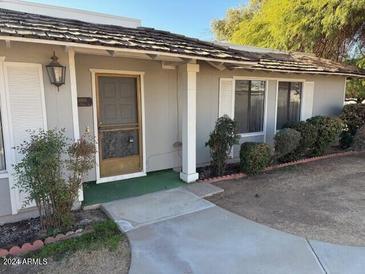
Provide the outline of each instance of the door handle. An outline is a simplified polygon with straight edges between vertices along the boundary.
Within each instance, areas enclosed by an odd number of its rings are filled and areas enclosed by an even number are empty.
[[[132,144],[133,142],[134,144],[134,138],[131,136],[129,136],[128,141],[128,143]]]

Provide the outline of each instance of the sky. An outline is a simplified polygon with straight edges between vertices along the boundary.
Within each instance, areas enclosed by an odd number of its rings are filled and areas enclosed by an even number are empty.
[[[27,0],[34,2],[68,7],[81,9],[141,19],[143,26],[161,29],[193,37],[205,40],[213,40],[214,37],[210,29],[212,20],[218,18],[223,18],[226,10],[231,7],[237,7],[246,4],[247,0],[169,0]]]

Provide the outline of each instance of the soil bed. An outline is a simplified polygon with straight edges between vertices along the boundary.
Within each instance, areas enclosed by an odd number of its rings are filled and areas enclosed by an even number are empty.
[[[47,234],[47,232],[41,230],[40,222],[39,217],[6,224],[0,226],[0,248],[9,248],[15,245],[19,245],[39,239],[43,239],[52,234]],[[107,219],[106,215],[99,209],[93,210],[79,210],[73,212],[75,220],[75,223],[70,230],[75,230],[80,228],[84,229],[90,227],[94,223]],[[55,234],[65,231],[55,231]]]
[[[207,166],[199,167],[198,166],[197,171],[199,175],[199,180],[210,179],[208,178],[213,178],[216,176],[213,171],[210,165]],[[226,165],[226,167],[225,171],[223,175],[223,176],[228,175],[236,174],[241,172],[239,163],[230,163]],[[346,152],[344,151],[347,151],[342,149],[337,145],[335,145],[330,147],[325,155],[327,155]],[[276,162],[272,164],[281,164]]]
[[[19,257],[11,257],[7,259],[0,258],[0,273],[18,274],[27,273],[58,273],[63,274],[70,273],[116,273],[127,274],[130,266],[131,256],[129,243],[125,234],[121,234],[116,224],[109,220],[99,222],[93,225],[94,232],[86,233],[78,237],[69,239],[55,243],[48,244],[42,249],[33,253],[29,253]]]
[[[259,176],[245,178],[232,181],[214,183],[225,190],[222,194],[214,196],[208,199],[219,206],[259,223],[265,224],[276,229],[311,239],[326,241],[339,244],[356,245],[365,246],[365,224],[364,220],[365,212],[365,153],[355,155],[328,159],[275,170]]]

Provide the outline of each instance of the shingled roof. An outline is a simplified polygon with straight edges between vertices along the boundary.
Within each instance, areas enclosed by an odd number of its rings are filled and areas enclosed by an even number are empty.
[[[307,54],[291,53],[269,53],[238,49],[233,47],[215,44],[164,31],[141,27],[137,28],[130,28],[112,25],[95,24],[76,20],[59,18],[4,9],[0,9],[0,37],[15,37],[72,43],[80,45],[85,44],[89,45],[138,50],[159,53],[169,53],[199,59],[208,59],[224,62],[232,62],[245,64],[248,69],[313,73],[328,73],[342,75],[365,76],[365,72],[354,67],[315,57]],[[247,63],[252,64],[247,67]]]

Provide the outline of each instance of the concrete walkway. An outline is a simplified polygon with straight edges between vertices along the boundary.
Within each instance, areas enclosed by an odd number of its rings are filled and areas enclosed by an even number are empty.
[[[220,190],[213,186],[207,185],[195,185],[186,187],[144,195],[139,197],[121,200],[103,204],[103,208],[118,224],[122,231],[126,231],[130,241],[132,251],[131,274],[176,273],[197,273],[201,274],[242,273],[299,273],[307,274],[314,273],[364,273],[365,265],[365,248],[339,246],[315,241],[311,241],[258,224],[218,207],[201,198]]]

